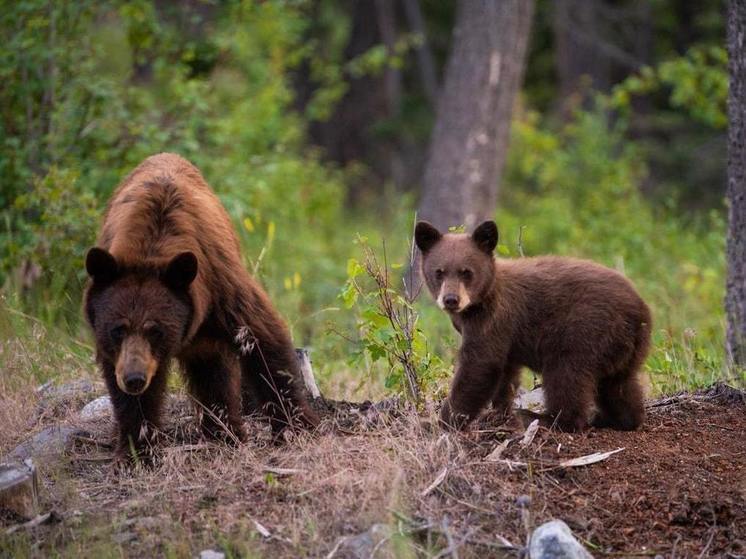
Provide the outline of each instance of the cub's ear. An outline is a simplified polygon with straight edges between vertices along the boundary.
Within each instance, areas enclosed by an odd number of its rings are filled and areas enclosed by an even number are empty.
[[[93,247],[87,252],[85,265],[87,272],[94,282],[99,284],[113,281],[117,276],[119,271],[119,267],[115,259],[107,250],[97,247]]]
[[[178,290],[187,288],[196,277],[198,269],[198,262],[196,256],[191,252],[182,252],[173,258],[167,267],[162,277],[163,281],[170,287]]]
[[[421,221],[416,224],[415,231],[415,241],[417,246],[423,254],[427,252],[442,238],[442,234],[432,225],[429,222]]]
[[[476,245],[484,252],[491,254],[494,250],[497,244],[498,238],[498,230],[495,222],[490,220],[491,221],[485,221],[478,226],[472,234],[472,238]]]

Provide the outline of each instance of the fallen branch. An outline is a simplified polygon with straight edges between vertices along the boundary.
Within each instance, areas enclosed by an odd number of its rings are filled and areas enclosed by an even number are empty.
[[[434,480],[426,489],[421,492],[421,496],[424,497],[428,495],[444,481],[447,476],[448,472],[448,467],[445,467],[438,475]]]

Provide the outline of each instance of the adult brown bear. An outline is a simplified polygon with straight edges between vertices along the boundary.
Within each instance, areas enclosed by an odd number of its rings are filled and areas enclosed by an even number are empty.
[[[650,344],[651,322],[650,311],[628,280],[616,271],[585,260],[548,256],[511,260],[494,258],[493,252],[499,238],[495,223],[487,220],[471,234],[443,234],[427,222],[418,222],[415,232],[416,243],[423,254],[422,271],[426,284],[441,308],[448,312],[454,326],[463,335],[450,395],[441,411],[441,420],[449,426],[463,428],[491,401],[495,409],[504,413],[509,410],[521,367],[526,366],[542,375],[548,411],[564,430],[581,430],[591,423],[623,430],[636,429],[644,419],[643,393],[638,376]]]
[[[245,408],[253,399],[269,416],[275,434],[295,419],[309,427],[318,421],[299,390],[300,372],[289,331],[261,287],[242,266],[238,241],[227,213],[196,167],[178,155],[164,153],[147,158],[122,181],[109,202],[96,246],[87,253],[86,266],[90,279],[85,295],[84,311],[95,337],[97,358],[110,394],[118,429],[117,453],[125,456],[131,447],[138,451],[148,444],[148,436],[159,423],[171,358],[178,359],[194,397],[203,407],[201,426],[208,436],[225,435],[224,426],[240,440],[245,440],[241,403],[242,395]]]

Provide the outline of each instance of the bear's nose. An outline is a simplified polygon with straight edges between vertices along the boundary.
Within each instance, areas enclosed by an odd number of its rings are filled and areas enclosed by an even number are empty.
[[[134,372],[128,374],[124,379],[124,383],[126,391],[130,394],[138,394],[142,392],[145,386],[146,382],[146,378],[144,372]]]
[[[454,310],[458,308],[459,304],[459,299],[458,295],[454,294],[448,294],[443,297],[443,304],[446,309],[450,310]]]

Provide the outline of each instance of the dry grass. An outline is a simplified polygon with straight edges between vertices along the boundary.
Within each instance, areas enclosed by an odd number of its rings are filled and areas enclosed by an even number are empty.
[[[708,539],[712,549],[740,551],[746,535],[736,528],[746,516],[736,481],[746,474],[746,458],[731,432],[743,428],[744,415],[737,403],[719,404],[684,398],[654,407],[643,431],[632,433],[601,431],[568,436],[542,427],[525,449],[519,443],[524,431],[518,420],[505,427],[488,417],[469,434],[448,434],[433,428],[434,409],[422,414],[393,405],[384,409],[341,405],[314,434],[297,434],[281,445],[272,444],[265,420],[247,418],[252,439],[236,449],[200,438],[192,406],[182,393],[170,398],[167,425],[158,444],[156,466],[119,471],[111,464],[109,420],[82,422],[72,407],[65,419],[89,432],[58,465],[43,465],[43,509],[58,511],[61,522],[0,538],[0,556],[148,556],[193,557],[205,548],[219,549],[235,557],[349,557],[343,541],[381,522],[388,527],[373,557],[517,557],[531,528],[554,517],[564,518],[594,552],[625,552],[631,555],[670,551],[675,540],[682,554],[702,549]],[[626,447],[601,464],[569,470],[555,467],[561,459]],[[505,453],[510,462],[488,462],[485,457],[505,438],[513,439]],[[708,459],[689,452],[688,429],[705,429],[694,436]],[[719,511],[716,521],[704,515],[707,510]],[[689,524],[675,524],[683,513]]]
[[[249,418],[252,441],[237,448],[203,440],[197,433],[195,416],[183,393],[170,399],[169,422],[159,442],[157,466],[121,472],[110,461],[110,420],[82,422],[72,408],[64,419],[90,433],[91,437],[77,442],[65,463],[46,480],[44,500],[65,518],[42,542],[41,550],[71,554],[87,554],[106,547],[125,550],[127,555],[171,555],[186,558],[205,548],[221,548],[237,556],[324,557],[345,537],[363,532],[376,522],[391,526],[391,535],[377,547],[376,557],[433,555],[450,544],[461,546],[466,535],[473,542],[479,540],[480,527],[472,522],[472,513],[480,508],[463,500],[465,488],[479,488],[479,470],[468,466],[470,439],[448,435],[430,428],[431,420],[411,411],[396,408],[393,413],[351,408],[328,418],[317,434],[293,434],[284,445],[272,444],[266,422]],[[423,492],[446,467],[449,474],[425,496]],[[444,511],[444,498],[451,493],[455,498]],[[506,490],[500,500],[507,502],[513,497]],[[495,542],[492,534],[480,534],[486,541]],[[346,556],[342,546],[336,556]]]
[[[193,557],[204,549],[219,549],[234,557],[346,557],[345,538],[367,531],[373,524],[385,524],[385,536],[375,548],[374,557],[517,557],[532,527],[555,516],[564,519],[594,552],[653,555],[659,553],[700,554],[707,542],[710,554],[746,551],[746,534],[742,528],[746,513],[746,456],[736,432],[744,432],[743,402],[721,405],[685,399],[652,408],[643,430],[635,433],[600,431],[571,436],[542,428],[527,449],[512,441],[504,456],[525,466],[511,467],[505,462],[489,462],[484,459],[502,440],[520,438],[524,429],[518,420],[505,427],[489,417],[466,435],[447,434],[434,427],[436,414],[430,406],[420,413],[389,402],[389,407],[339,406],[314,434],[296,434],[282,446],[272,444],[266,421],[248,418],[249,443],[233,448],[204,440],[198,433],[194,408],[177,384],[172,392],[154,467],[121,472],[111,465],[111,419],[82,422],[78,411],[95,393],[42,406],[36,389],[42,378],[95,379],[94,366],[62,341],[27,334],[4,338],[0,353],[0,449],[4,453],[16,443],[54,422],[70,422],[89,432],[60,462],[40,464],[42,478],[42,512],[56,511],[60,522],[6,535],[7,522],[0,521],[0,556],[25,557],[152,557]],[[559,460],[622,447],[626,449],[600,464],[569,470],[552,468]]]

